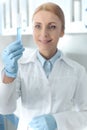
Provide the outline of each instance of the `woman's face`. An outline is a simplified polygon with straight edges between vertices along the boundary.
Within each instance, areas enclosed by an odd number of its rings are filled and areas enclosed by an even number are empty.
[[[59,38],[63,36],[62,25],[60,20],[57,15],[54,14],[48,11],[41,11],[37,12],[34,16],[33,21],[33,36],[34,40],[38,47],[41,54],[44,56],[45,54],[54,55],[55,51],[56,53],[57,45]]]

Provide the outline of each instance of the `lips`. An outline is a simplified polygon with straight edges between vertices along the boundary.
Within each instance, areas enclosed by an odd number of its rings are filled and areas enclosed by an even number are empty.
[[[46,44],[50,43],[52,40],[39,40],[41,43]]]

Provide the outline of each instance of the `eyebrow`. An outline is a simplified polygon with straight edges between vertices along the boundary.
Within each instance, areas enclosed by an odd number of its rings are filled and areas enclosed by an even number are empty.
[[[49,22],[48,24],[50,25],[51,24],[58,24],[55,22]],[[41,24],[43,23],[37,22],[34,23],[37,24]]]
[[[42,24],[39,22],[35,22],[35,24]]]

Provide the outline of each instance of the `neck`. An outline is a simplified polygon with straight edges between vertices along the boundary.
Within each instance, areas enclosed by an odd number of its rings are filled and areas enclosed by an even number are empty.
[[[44,58],[48,60],[56,54],[57,50],[56,48],[56,50],[49,52],[48,51],[40,52],[40,53]]]

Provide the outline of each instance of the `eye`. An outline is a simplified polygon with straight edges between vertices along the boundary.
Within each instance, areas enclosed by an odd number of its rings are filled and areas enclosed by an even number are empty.
[[[47,29],[53,30],[57,27],[55,25],[51,25],[47,27],[49,28]]]
[[[36,29],[41,29],[41,25],[38,24],[33,27]]]

